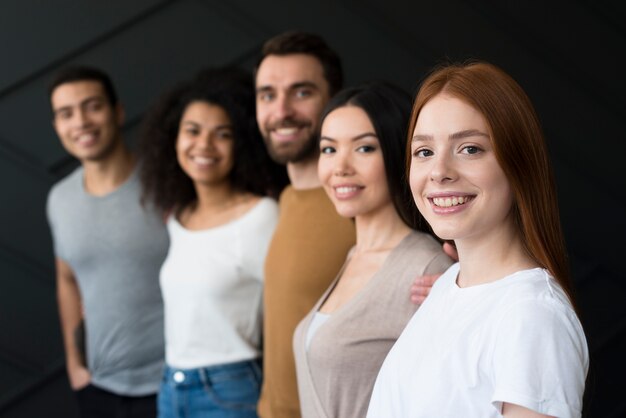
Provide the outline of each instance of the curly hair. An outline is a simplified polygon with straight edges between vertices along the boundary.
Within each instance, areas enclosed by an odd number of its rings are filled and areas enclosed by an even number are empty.
[[[219,106],[225,110],[232,122],[234,134],[233,145],[234,165],[229,175],[231,186],[236,190],[262,196],[277,197],[288,182],[287,174],[285,168],[275,163],[270,159],[258,129],[256,121],[254,88],[251,74],[238,68],[225,67],[201,70],[192,80],[179,83],[162,95],[148,112],[144,120],[139,140],[139,155],[141,163],[140,177],[142,184],[142,203],[152,202],[161,212],[179,211],[196,201],[197,197],[193,182],[178,163],[176,152],[176,143],[181,119],[185,110],[190,103],[200,101]]]

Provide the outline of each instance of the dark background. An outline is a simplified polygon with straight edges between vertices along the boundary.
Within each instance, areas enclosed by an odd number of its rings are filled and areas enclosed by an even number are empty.
[[[618,1],[422,1],[380,0],[338,1],[152,0],[113,1],[91,0],[4,0],[0,1],[0,301],[0,416],[4,418],[31,417],[75,417],[75,407],[64,373],[64,361],[56,308],[53,258],[44,208],[48,188],[77,164],[65,154],[52,129],[46,86],[52,74],[64,65],[78,63],[100,66],[111,74],[127,111],[125,136],[133,145],[144,110],[166,87],[208,65],[238,64],[250,69],[262,40],[290,28],[320,33],[343,56],[347,85],[373,78],[388,79],[414,92],[420,80],[433,65],[446,59],[482,58],[501,66],[519,81],[535,104],[548,138],[557,177],[562,217],[571,258],[580,311],[589,342],[591,365],[585,407],[587,417],[626,417],[624,390],[626,342],[626,280],[619,261],[624,255],[626,176],[622,173],[625,163],[626,84],[621,64],[626,58],[626,16]]]

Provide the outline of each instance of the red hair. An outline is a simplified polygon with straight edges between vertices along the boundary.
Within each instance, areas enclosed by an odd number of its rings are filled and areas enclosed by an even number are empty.
[[[549,160],[547,147],[538,118],[529,98],[515,80],[496,66],[481,61],[464,65],[449,65],[435,70],[422,84],[414,102],[408,133],[407,171],[410,164],[411,154],[410,150],[412,137],[419,114],[424,105],[436,96],[443,93],[463,101],[478,110],[484,117],[490,129],[491,139],[497,160],[512,188],[514,199],[512,210],[525,250],[540,266],[548,270],[563,288],[573,302],[570,276],[565,243],[561,227],[554,177]]]

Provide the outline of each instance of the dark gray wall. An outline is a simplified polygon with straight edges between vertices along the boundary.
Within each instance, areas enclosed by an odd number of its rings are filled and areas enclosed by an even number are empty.
[[[281,31],[294,28],[321,33],[343,57],[349,85],[370,78],[386,78],[413,91],[429,68],[446,58],[457,60],[474,57],[492,61],[511,73],[524,87],[536,105],[548,137],[558,181],[560,201],[581,314],[588,337],[592,361],[585,409],[589,417],[626,417],[626,404],[622,394],[626,372],[626,279],[618,260],[624,255],[626,176],[622,175],[626,146],[623,122],[626,118],[626,83],[619,64],[626,58],[625,14],[616,2],[568,1],[530,2],[459,0],[439,1],[363,0],[300,2],[273,0],[264,2],[237,0],[135,0],[131,2],[91,0],[4,0],[0,6],[0,177],[2,196],[0,215],[0,417],[72,417],[76,412],[63,370],[63,354],[55,305],[53,259],[44,208],[48,188],[76,164],[65,155],[51,127],[46,85],[52,73],[68,63],[99,65],[112,75],[127,110],[126,137],[133,143],[143,112],[164,88],[205,66],[233,63],[249,68],[261,41]]]

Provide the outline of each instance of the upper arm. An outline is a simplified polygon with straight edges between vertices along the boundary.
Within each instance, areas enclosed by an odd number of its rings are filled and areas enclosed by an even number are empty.
[[[547,414],[562,417],[579,416],[582,410],[582,398],[588,364],[588,356],[584,334],[579,322],[571,310],[562,309],[558,304],[535,301],[528,301],[511,305],[506,312],[502,312],[500,323],[497,328],[497,338],[493,351],[492,359],[494,390],[492,402],[496,403],[515,405],[512,410],[515,415],[518,405]],[[518,415],[523,417],[536,415]]]
[[[73,271],[67,262],[58,257],[55,258],[56,272],[57,282],[60,284],[75,284],[76,282],[75,276]]]
[[[541,414],[521,406],[515,404],[509,403],[504,403],[503,406],[502,413],[503,417],[508,418],[555,418],[552,416]]]

